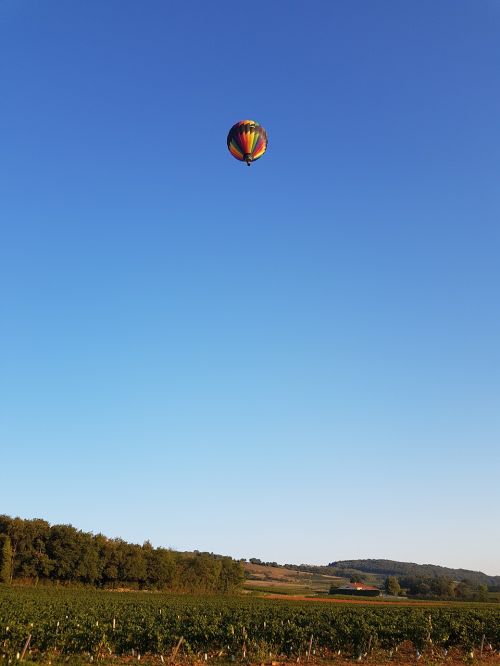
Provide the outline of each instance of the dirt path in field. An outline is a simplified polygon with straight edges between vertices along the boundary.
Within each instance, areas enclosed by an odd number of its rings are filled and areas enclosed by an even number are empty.
[[[267,599],[276,599],[298,601],[318,602],[323,603],[351,604],[374,605],[408,606],[448,606],[450,602],[440,601],[396,601],[354,598],[352,599],[339,599],[324,597],[312,597],[304,595],[288,595],[268,593],[261,595]]]

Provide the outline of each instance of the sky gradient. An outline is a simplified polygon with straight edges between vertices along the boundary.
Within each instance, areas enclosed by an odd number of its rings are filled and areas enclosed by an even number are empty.
[[[326,563],[337,559],[379,557],[476,569],[500,576],[500,310],[500,3],[496,0],[331,0],[252,2],[173,0],[50,1],[0,0],[0,444],[2,448],[0,512],[48,520],[136,542],[287,562]],[[269,151],[249,169],[226,151],[226,132],[238,119],[257,119],[268,130]]]

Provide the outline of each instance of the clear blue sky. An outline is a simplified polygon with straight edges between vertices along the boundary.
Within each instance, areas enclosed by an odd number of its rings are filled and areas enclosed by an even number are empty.
[[[500,2],[496,0],[259,0],[249,3],[220,0],[106,0],[50,1],[0,0],[0,438],[2,446],[0,512],[71,523],[82,529],[182,549],[198,549],[283,562],[324,563],[341,558],[380,557],[474,568],[500,575],[500,313]],[[269,152],[250,168],[230,157],[225,144],[228,127],[245,117],[258,120],[269,132]]]

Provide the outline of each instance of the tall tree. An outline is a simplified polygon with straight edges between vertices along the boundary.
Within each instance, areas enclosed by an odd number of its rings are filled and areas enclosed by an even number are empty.
[[[401,588],[397,578],[394,576],[389,576],[385,581],[385,590],[388,595],[394,596],[398,596],[401,592]]]
[[[13,559],[13,554],[10,537],[6,535],[0,535],[0,582],[6,584],[10,584],[12,579]]]
[[[5,538],[9,539],[10,556],[1,560],[5,567],[10,563],[10,570],[3,573],[4,579],[24,579],[36,582],[40,579],[67,582],[80,582],[88,585],[112,587],[125,584],[150,589],[166,589],[174,591],[226,592],[242,584],[244,575],[241,563],[212,553],[180,553],[162,548],[154,548],[148,541],[141,546],[128,543],[120,539],[109,539],[101,534],[95,535],[78,530],[70,525],[52,525],[40,519],[26,520],[0,515],[0,534],[5,547]]]

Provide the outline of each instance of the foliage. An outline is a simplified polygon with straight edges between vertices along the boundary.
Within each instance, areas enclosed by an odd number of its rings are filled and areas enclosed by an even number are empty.
[[[397,578],[394,576],[388,576],[385,582],[385,590],[388,595],[394,596],[398,596],[401,592],[401,588]]]
[[[109,539],[100,534],[96,535],[80,531],[70,525],[49,525],[44,519],[24,520],[3,515],[0,518],[0,536],[4,541],[0,545],[0,555],[10,543],[11,556],[0,556],[2,579],[9,583],[12,576],[14,580],[45,581],[113,588],[121,587],[189,592],[229,592],[243,585],[243,566],[230,558],[206,553],[181,553],[162,548],[154,548],[146,541],[142,546],[128,543],[120,539]]]
[[[465,601],[487,601],[488,597],[488,589],[486,585],[476,585],[469,580],[465,580],[457,582],[443,576],[425,577],[401,577],[398,582],[402,588],[404,588],[408,595],[428,599],[455,599]]]
[[[416,650],[447,650],[451,647],[460,648],[465,654],[485,644],[500,651],[500,610],[489,607],[433,607],[343,606],[325,603],[274,601],[261,599],[223,596],[193,597],[146,593],[125,593],[23,588],[4,588],[0,593],[0,655],[12,659],[22,648],[30,635],[31,659],[86,654],[96,658],[106,655],[172,655],[182,639],[182,655],[195,660],[222,657],[226,660],[263,660],[263,655],[295,657],[305,654],[311,641],[316,654],[327,657],[337,651],[359,658],[373,648],[392,651],[405,641],[411,641]]]
[[[13,556],[10,538],[6,535],[0,535],[0,583],[9,584],[12,578],[12,556]]]
[[[489,588],[500,585],[500,576],[489,576],[481,572],[450,568],[429,564],[421,565],[414,563],[402,562],[383,559],[361,559],[357,560],[348,560],[332,562],[328,565],[329,572],[333,575],[347,575],[353,570],[379,575],[385,577],[389,576],[425,578],[432,578],[439,577],[457,581],[468,580],[471,584],[477,586],[485,583]]]

